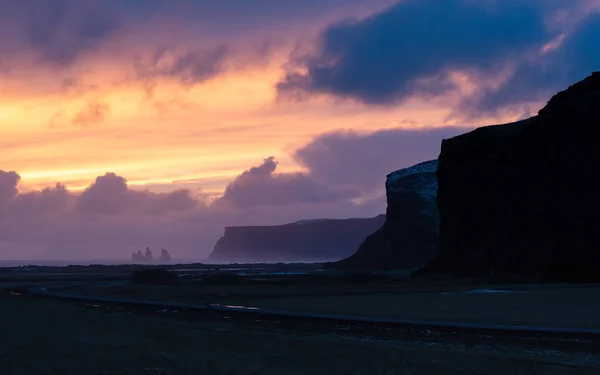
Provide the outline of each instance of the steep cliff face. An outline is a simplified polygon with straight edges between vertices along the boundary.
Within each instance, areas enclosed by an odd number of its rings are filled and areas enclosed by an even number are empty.
[[[357,252],[350,257],[334,264],[335,267],[350,269],[363,269],[367,270],[382,269],[412,269],[420,266],[427,262],[436,251],[438,245],[439,219],[436,202],[437,184],[436,171],[438,164],[436,160],[421,163],[392,173],[387,176],[386,183],[387,204],[386,221],[382,227],[368,237],[360,246]]]
[[[367,235],[372,233],[383,225],[385,218],[385,214],[373,218],[336,220],[332,219],[308,220],[278,226],[226,227],[224,236],[219,239],[209,257],[210,261],[221,262],[318,262],[332,261],[347,257],[354,252]]]
[[[600,126],[600,73],[595,74],[555,95],[535,117],[511,124],[483,127],[463,135],[443,141],[437,174],[439,183],[438,204],[440,215],[440,244],[438,257],[426,268],[425,272],[450,272],[466,276],[518,277],[529,280],[599,280],[600,254],[598,231],[600,204],[597,178],[600,161],[600,142],[595,132]]]

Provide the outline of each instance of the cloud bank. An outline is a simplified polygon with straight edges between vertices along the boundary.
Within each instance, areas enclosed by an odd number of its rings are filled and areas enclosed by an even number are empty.
[[[309,175],[302,173],[296,173],[276,174],[277,163],[273,157],[269,157],[259,166],[251,168],[234,179],[227,187],[217,204],[229,204],[235,207],[270,206],[277,206],[293,204],[315,204],[339,201],[346,201],[359,195],[358,191],[339,189],[332,188],[313,179]]]
[[[268,225],[304,219],[356,217],[374,216],[385,211],[385,175],[397,169],[409,166],[419,161],[437,157],[441,139],[459,134],[463,130],[456,128],[442,128],[437,130],[409,131],[398,129],[362,134],[351,132],[336,132],[320,135],[293,153],[305,168],[305,172],[278,172],[275,157],[267,157],[261,163],[242,172],[229,183],[221,196],[213,200],[208,195],[185,189],[162,193],[131,188],[124,177],[111,173],[99,176],[82,192],[71,191],[61,184],[40,190],[19,193],[20,175],[13,171],[0,171],[0,253],[3,257],[15,259],[39,258],[64,259],[124,258],[136,248],[145,246],[166,247],[179,257],[201,259],[209,253],[226,225]]]
[[[404,0],[377,14],[363,19],[344,21],[329,26],[321,33],[316,51],[293,55],[290,59],[288,71],[277,86],[280,95],[296,98],[324,94],[374,105],[385,106],[400,104],[413,97],[435,97],[454,94],[461,97],[456,113],[466,116],[493,112],[511,106],[535,103],[600,68],[600,49],[594,47],[600,30],[600,16],[593,1],[507,0],[503,1],[439,0]],[[468,77],[475,88],[466,93],[455,73]]]
[[[205,257],[226,225],[269,224],[319,217],[371,216],[384,211],[383,185],[386,173],[437,156],[441,139],[460,133],[484,118],[528,116],[553,94],[600,68],[600,3],[596,0],[326,0],[220,0],[147,0],[8,0],[0,2],[0,118],[4,171],[0,171],[0,255],[13,258],[79,258],[123,256],[142,246],[165,247],[184,257]],[[400,118],[409,120],[404,127],[437,126],[448,116],[466,127],[375,131]],[[180,189],[175,180],[199,181],[212,179],[211,192]],[[278,149],[311,139],[287,155]],[[275,101],[279,98],[309,99],[304,103]],[[154,184],[150,191],[139,186]]]

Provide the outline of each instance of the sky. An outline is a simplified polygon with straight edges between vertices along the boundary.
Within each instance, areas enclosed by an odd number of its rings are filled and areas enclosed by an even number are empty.
[[[140,247],[168,248],[174,257],[204,259],[226,226],[275,224],[309,218],[372,216],[385,212],[385,175],[391,172],[438,156],[441,141],[483,125],[509,122],[534,115],[554,93],[600,69],[600,0],[178,0],[2,0],[0,8],[0,259],[90,259],[127,257]]]

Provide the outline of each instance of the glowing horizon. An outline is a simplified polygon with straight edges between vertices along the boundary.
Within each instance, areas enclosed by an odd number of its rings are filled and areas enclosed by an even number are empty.
[[[307,143],[316,135],[342,129],[353,129],[366,132],[394,127],[404,129],[425,128],[444,123],[446,108],[416,101],[399,108],[372,109],[356,103],[336,103],[326,97],[301,103],[278,103],[275,86],[282,73],[276,68],[282,64],[281,60],[266,67],[234,72],[188,88],[173,82],[159,82],[152,98],[159,103],[177,98],[174,105],[163,111],[147,104],[144,83],[130,83],[120,88],[100,90],[107,93],[99,99],[85,99],[86,95],[63,98],[64,94],[52,94],[34,101],[5,98],[0,107],[0,119],[4,137],[0,142],[4,150],[3,169],[19,171],[23,185],[30,189],[60,182],[75,190],[82,189],[97,176],[107,172],[114,172],[125,176],[131,185],[142,185],[146,182],[161,183],[178,180],[224,177],[233,177],[264,157],[274,155],[280,160],[282,172],[302,170],[290,156],[290,151]],[[91,118],[88,124],[73,123],[80,113],[99,102],[107,111],[98,118]]]
[[[483,125],[505,123],[534,115],[554,93],[598,70],[599,0],[579,0],[566,3],[537,0],[522,2],[435,0],[295,0],[283,1],[198,0],[166,2],[71,0],[39,2],[30,7],[24,1],[6,0],[0,6],[0,149],[0,258],[64,257],[102,251],[120,254],[142,243],[156,241],[190,255],[214,242],[224,226],[289,222],[307,218],[367,216],[385,212],[385,175],[391,172],[438,156],[441,140]]]

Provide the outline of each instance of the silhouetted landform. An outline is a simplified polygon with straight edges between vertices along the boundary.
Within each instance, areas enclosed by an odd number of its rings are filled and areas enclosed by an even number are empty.
[[[436,171],[438,164],[437,160],[423,162],[408,168],[402,169],[387,175],[386,183],[387,207],[386,220],[384,226],[366,238],[355,254],[348,258],[333,264],[329,267],[356,270],[367,269],[371,270],[412,269],[424,265],[435,253],[438,247],[439,219],[436,201],[437,185]]]
[[[134,271],[131,276],[131,283],[135,285],[160,285],[173,284],[177,283],[178,279],[176,274],[167,270],[163,268],[152,268],[150,269],[143,269]]]
[[[594,132],[600,127],[600,73],[596,72],[582,81],[555,95],[536,117],[510,124],[483,127],[462,135],[443,141],[439,159],[438,178],[439,182],[438,201],[441,222],[439,255],[422,272],[448,272],[462,276],[509,277],[541,281],[600,281],[600,256],[598,235],[600,204],[597,181],[600,158],[598,135]]]
[[[247,263],[258,262],[310,262],[338,260],[349,256],[356,250],[365,237],[381,227],[385,220],[385,215],[381,215],[371,218],[333,219],[305,220],[283,225],[265,226],[226,227],[224,236],[219,239],[209,257],[210,261]]]
[[[170,255],[166,249],[162,248],[161,250],[161,254],[159,260],[159,262],[164,263],[170,263],[172,260]]]
[[[146,249],[143,260],[144,260],[145,263],[151,263],[155,260],[154,259],[153,255],[149,247],[146,247]]]
[[[141,251],[142,250],[138,250],[138,251],[133,253],[132,256],[132,262],[135,263],[144,263],[144,256]]]
[[[150,264],[154,263],[154,257],[152,252],[149,247],[146,247],[144,255],[140,249],[132,254],[132,262],[135,264]],[[172,259],[170,255],[167,250],[163,248],[161,252],[160,256],[158,260],[159,263],[171,263]]]

